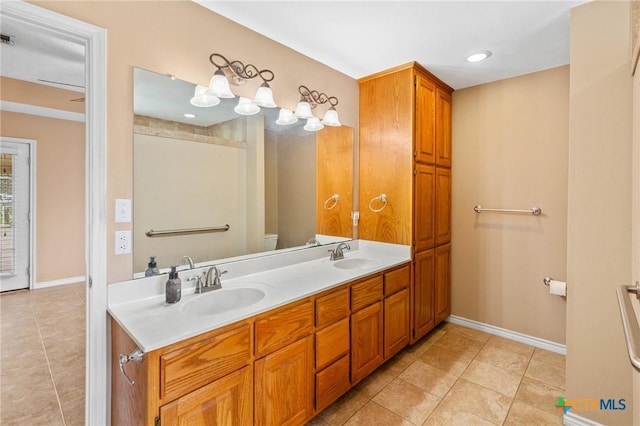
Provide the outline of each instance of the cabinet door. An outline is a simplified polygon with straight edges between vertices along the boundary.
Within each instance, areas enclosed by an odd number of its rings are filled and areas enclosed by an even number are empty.
[[[252,377],[251,368],[247,366],[186,395],[160,408],[160,424],[164,426],[178,425],[203,426],[249,425],[253,424]]]
[[[451,169],[436,168],[435,185],[436,200],[435,203],[435,244],[440,245],[450,242],[451,238]]]
[[[451,141],[452,126],[451,111],[451,95],[438,87],[436,95],[436,165],[444,167],[451,167],[452,150]]]
[[[435,128],[436,108],[436,88],[435,84],[420,75],[416,75],[416,82],[415,128],[416,161],[423,163],[434,164],[436,159],[435,138],[436,132]]]
[[[351,350],[352,360],[351,373],[352,385],[365,377],[379,366],[383,361],[383,321],[382,302],[377,302],[351,315]]]
[[[436,198],[435,194],[436,186],[436,171],[435,167],[416,164],[415,183],[415,192],[414,197],[415,201],[414,222],[414,238],[415,250],[420,251],[432,247],[435,243],[435,210]]]
[[[309,336],[255,361],[255,425],[301,425],[313,415],[314,405],[314,367],[313,338]]]
[[[434,279],[435,257],[435,249],[415,253],[414,282],[413,317],[413,341],[417,340],[428,333],[435,325],[434,304]]]
[[[387,359],[394,355],[407,345],[410,339],[410,317],[409,294],[408,288],[401,291],[389,297],[384,300],[384,357]]]
[[[436,323],[438,323],[450,315],[450,261],[451,245],[447,244],[436,248],[435,253],[435,309]]]

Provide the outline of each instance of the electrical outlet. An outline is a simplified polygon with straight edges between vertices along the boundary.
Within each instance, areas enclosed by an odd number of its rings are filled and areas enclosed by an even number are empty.
[[[115,255],[124,254],[131,254],[131,231],[115,231]]]

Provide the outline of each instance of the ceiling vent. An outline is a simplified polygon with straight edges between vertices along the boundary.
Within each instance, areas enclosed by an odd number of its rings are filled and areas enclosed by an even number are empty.
[[[0,34],[0,40],[2,43],[3,44],[14,45],[15,43],[15,36],[4,34]]]

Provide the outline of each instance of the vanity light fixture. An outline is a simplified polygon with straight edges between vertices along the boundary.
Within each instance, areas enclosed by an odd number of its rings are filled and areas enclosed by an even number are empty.
[[[492,55],[492,52],[488,50],[483,50],[485,51],[480,51],[471,55],[466,58],[466,61],[469,62],[473,63],[482,61],[488,58]]]
[[[245,97],[240,97],[238,104],[235,108],[234,106],[234,110],[237,114],[244,115],[253,115],[257,114],[260,110],[259,106],[257,105],[249,99]]]
[[[200,85],[196,85],[194,96],[190,100],[191,104],[197,107],[212,107],[218,105],[220,101],[219,97],[215,96],[210,92],[208,87]]]
[[[210,82],[209,89],[215,96],[232,98],[234,96],[230,89],[229,84],[239,85],[243,84],[248,80],[259,76],[263,82],[258,89],[255,97],[252,102],[257,106],[262,107],[273,108],[277,106],[274,101],[273,94],[268,82],[272,81],[275,77],[273,71],[266,69],[261,70],[252,64],[245,64],[240,61],[230,61],[222,55],[213,52],[209,58],[210,62],[218,68]],[[245,111],[260,111],[248,107],[246,101],[242,101],[242,107],[240,101],[236,108]]]
[[[303,128],[304,130],[309,131],[316,131],[320,130],[324,128],[324,126],[317,117],[307,118],[307,122]]]
[[[332,106],[327,110],[321,123],[322,125],[333,126],[341,126],[335,106],[338,104],[338,98],[333,96],[329,97],[325,93],[321,93],[315,90],[309,90],[306,86],[302,85],[298,89],[301,96],[301,99],[296,108],[295,115],[299,118],[303,118],[308,120],[307,124],[304,128],[311,131],[319,130],[323,127],[316,128],[318,127],[314,120],[312,123],[308,122],[314,118],[311,110],[320,104],[328,103]]]
[[[281,108],[279,114],[277,121],[276,119],[276,124],[281,125],[288,125],[296,123],[298,119],[291,110],[285,108]]]

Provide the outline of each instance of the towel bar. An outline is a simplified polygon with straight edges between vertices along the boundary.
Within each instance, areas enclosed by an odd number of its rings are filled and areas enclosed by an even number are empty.
[[[542,210],[538,207],[535,206],[530,209],[496,209],[484,208],[477,204],[474,208],[475,213],[488,212],[514,213],[526,213],[531,214],[536,216],[541,214]]]
[[[227,232],[231,227],[227,224],[223,226],[204,228],[194,228],[186,229],[166,230],[156,231],[152,229],[145,232],[146,237],[163,237],[170,236],[187,235],[207,233],[220,232]]]

